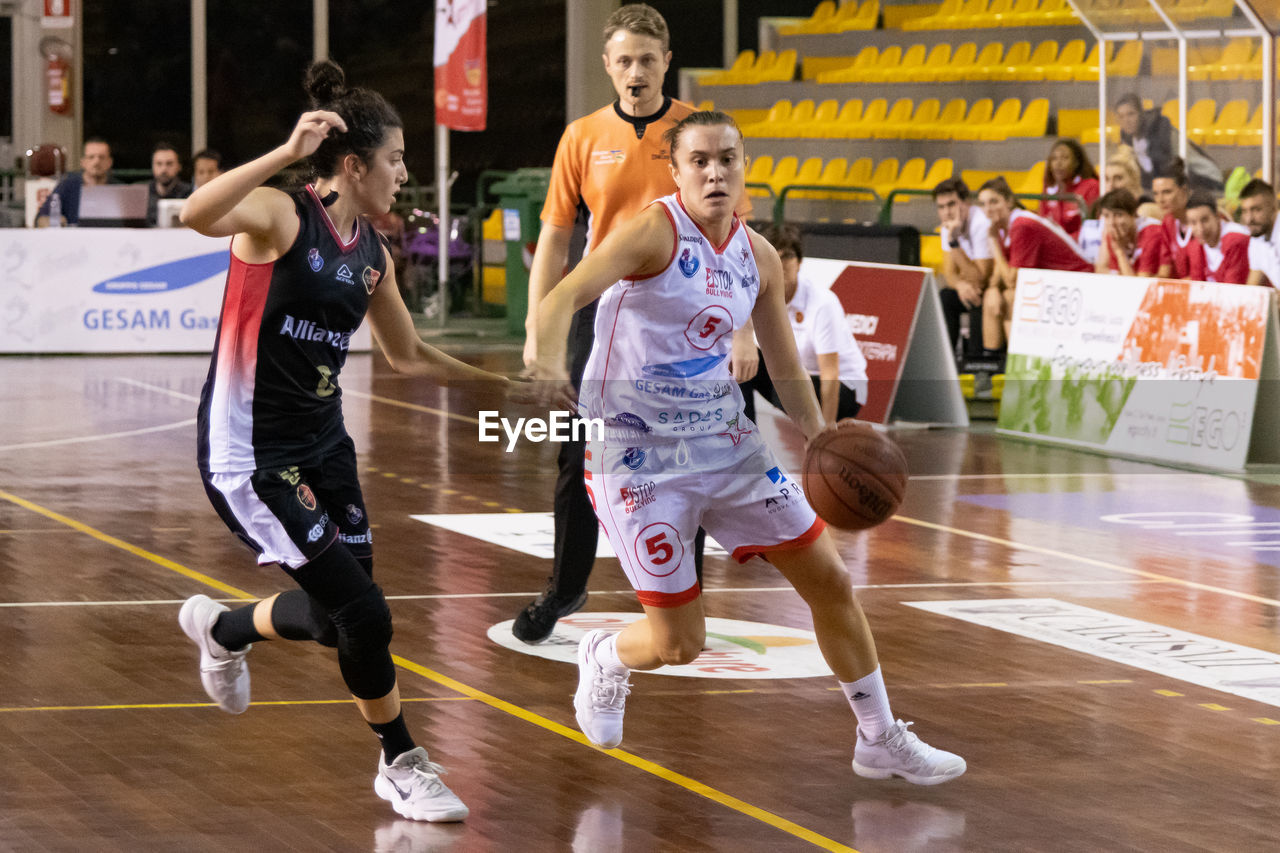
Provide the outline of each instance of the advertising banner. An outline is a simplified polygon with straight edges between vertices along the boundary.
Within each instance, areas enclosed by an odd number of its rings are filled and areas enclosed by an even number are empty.
[[[480,131],[485,130],[487,114],[486,28],[485,0],[438,0],[435,32],[434,63],[436,123],[455,130]]]
[[[0,353],[209,353],[213,347],[229,261],[229,239],[205,237],[187,229],[73,229],[9,230],[0,252],[6,274],[0,286]],[[352,339],[351,350],[368,350],[371,342],[365,323]]]
[[[869,392],[857,419],[878,423],[903,420],[941,424],[968,425],[967,413],[959,389],[954,361],[948,354],[948,340],[931,272],[923,268],[805,257],[800,271],[818,286],[830,288],[841,301],[850,328],[866,360]]]
[[[1021,269],[1016,293],[999,425],[1001,431],[1100,449],[1111,453],[1227,470],[1240,470],[1247,463],[1268,334],[1274,323],[1273,291],[1269,288]]]

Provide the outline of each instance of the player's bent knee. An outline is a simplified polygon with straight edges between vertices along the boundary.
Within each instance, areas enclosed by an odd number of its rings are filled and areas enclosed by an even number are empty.
[[[694,638],[675,638],[661,644],[658,649],[658,654],[664,665],[685,665],[693,662],[702,651],[705,640],[705,636]]]
[[[334,610],[330,615],[335,628],[338,649],[354,659],[384,654],[388,647],[393,634],[391,613],[381,589],[377,584],[371,584],[367,590],[346,604]]]

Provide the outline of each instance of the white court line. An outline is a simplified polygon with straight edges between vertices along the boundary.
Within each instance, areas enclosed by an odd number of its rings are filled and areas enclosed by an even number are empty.
[[[0,453],[10,451],[100,441],[146,434],[189,427],[196,423],[195,417],[172,423],[126,431],[24,443],[0,446]]]
[[[994,586],[1005,587],[1030,586],[1090,586],[1171,583],[1167,581],[1149,579],[1105,580],[985,582],[948,582],[909,584],[883,584],[853,585],[854,589],[870,590],[879,589],[909,589]],[[0,608],[45,607],[181,605],[186,599],[165,600],[62,601],[30,602],[0,602]],[[530,597],[538,595],[540,590],[503,593],[386,595],[387,600],[431,600]],[[704,589],[704,594],[719,593],[796,592],[791,586],[773,587]],[[633,589],[590,591],[590,595],[623,595],[634,594]],[[238,604],[247,603],[245,599],[220,598],[215,600],[225,603]]]
[[[153,385],[128,378],[114,377],[114,381],[124,383],[181,399],[194,402],[199,402],[199,397],[159,386]]]
[[[1060,479],[1075,478],[1141,478],[1145,479],[1159,478],[1209,477],[1213,475],[1196,472],[1173,473],[1169,472],[1154,472],[1148,473],[1132,472],[1126,473],[1092,472],[1064,473],[1047,472],[1043,473],[970,474],[912,475],[908,478],[912,481],[971,480],[1045,479],[1054,478]]]

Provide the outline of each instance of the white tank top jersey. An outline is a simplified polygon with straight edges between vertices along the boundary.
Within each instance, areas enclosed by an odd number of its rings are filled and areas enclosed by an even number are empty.
[[[735,214],[729,237],[717,247],[688,215],[677,193],[657,200],[670,219],[675,233],[674,250],[665,270],[649,277],[621,279],[601,296],[595,319],[595,343],[584,373],[580,395],[583,416],[604,419],[607,439],[639,444],[729,433],[736,429],[751,429],[742,413],[743,398],[728,368],[733,332],[748,322],[759,291],[759,274],[747,229]]]

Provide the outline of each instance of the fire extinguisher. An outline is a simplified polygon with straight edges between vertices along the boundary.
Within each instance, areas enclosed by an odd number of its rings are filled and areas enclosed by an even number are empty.
[[[69,63],[57,55],[49,55],[46,71],[49,110],[55,114],[64,115],[71,112],[71,67]]]

